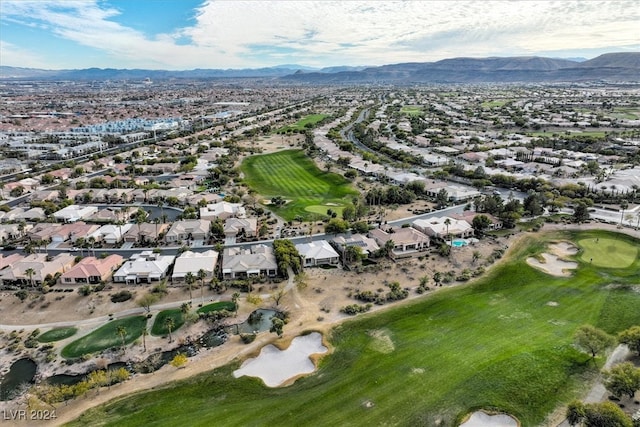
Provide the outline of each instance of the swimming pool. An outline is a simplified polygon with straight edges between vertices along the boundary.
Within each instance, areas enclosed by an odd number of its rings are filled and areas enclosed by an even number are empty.
[[[466,240],[461,239],[457,239],[452,241],[452,246],[455,247],[462,247],[467,245],[468,244]]]

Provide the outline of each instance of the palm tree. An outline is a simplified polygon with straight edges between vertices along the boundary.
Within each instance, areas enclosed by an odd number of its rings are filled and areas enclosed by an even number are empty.
[[[173,318],[171,317],[167,317],[165,320],[165,326],[168,330],[169,339],[169,343],[173,342],[172,341],[172,331],[175,326],[175,322]]]
[[[446,227],[446,235],[449,236],[449,226],[451,223],[451,222],[450,218],[446,218],[444,222],[444,223]]]
[[[148,334],[148,330],[146,326],[142,328],[142,332],[143,350],[145,352],[147,351],[146,344],[146,337]]]
[[[157,245],[158,239],[158,225],[160,222],[160,218],[156,218],[154,219],[155,227],[155,241]]]
[[[125,343],[125,339],[127,331],[126,330],[125,326],[121,325],[119,325],[116,330],[117,335],[119,335],[121,339],[122,343],[122,349],[124,353]]]
[[[36,272],[33,268],[29,268],[25,270],[25,274],[26,274],[29,280],[30,284],[31,287],[34,288],[33,276],[37,273]]]
[[[94,258],[95,256],[95,250],[94,246],[96,242],[96,238],[94,236],[90,236],[88,239],[87,244],[88,242],[93,253]]]
[[[201,268],[202,269],[199,269],[197,273],[197,277],[201,282],[200,290],[201,296],[201,303],[204,304],[204,297],[203,293],[204,287],[204,279],[206,278],[207,274],[205,270]]]
[[[472,263],[475,264],[478,259],[479,259],[481,255],[480,252],[476,250],[477,251],[473,251],[472,258]]]
[[[189,291],[189,296],[191,301],[192,299],[192,287],[193,283],[195,283],[196,278],[193,274],[192,272],[188,272],[185,276],[185,282],[187,283]]]
[[[234,315],[237,315],[238,307],[238,301],[240,297],[240,293],[238,292],[234,292],[231,300],[234,304]]]
[[[622,225],[622,223],[624,215],[625,210],[628,208],[628,203],[626,200],[622,200],[620,203],[621,213],[620,225]]]

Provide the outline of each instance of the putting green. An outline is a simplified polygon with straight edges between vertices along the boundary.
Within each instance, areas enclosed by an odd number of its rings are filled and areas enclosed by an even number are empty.
[[[636,259],[638,255],[638,247],[624,241],[608,238],[599,238],[580,239],[577,243],[583,250],[580,256],[581,260],[599,267],[614,268],[625,268],[631,265]]]
[[[322,205],[312,205],[306,207],[305,210],[309,212],[316,213],[322,215],[327,215],[327,211],[330,209],[338,214],[338,216],[341,216],[344,206]]]

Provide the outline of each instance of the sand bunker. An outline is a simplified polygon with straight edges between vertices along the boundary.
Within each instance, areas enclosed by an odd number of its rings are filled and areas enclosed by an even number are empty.
[[[328,349],[322,344],[322,337],[320,333],[315,332],[307,335],[295,337],[287,349],[281,350],[271,344],[263,347],[258,357],[246,360],[239,369],[233,372],[234,377],[249,376],[259,377],[269,387],[276,387],[284,383],[289,379],[302,374],[312,373],[315,369],[314,363],[310,360],[309,356],[313,354],[325,353]]]
[[[576,262],[572,262],[561,260],[558,256],[554,254],[542,253],[541,255],[544,261],[542,262],[535,258],[527,258],[526,262],[530,265],[552,275],[559,276],[571,276],[571,270],[576,269],[578,265]]]
[[[554,253],[561,257],[565,256],[574,255],[578,253],[578,248],[572,244],[568,242],[559,242],[549,246],[549,249]]]
[[[519,425],[517,420],[509,415],[505,414],[490,415],[482,411],[477,411],[472,414],[469,419],[460,425],[460,427],[518,427]]]
[[[565,261],[559,258],[574,255],[579,251],[575,246],[567,242],[558,242],[549,246],[549,250],[553,253],[542,253],[543,262],[533,257],[527,258],[526,262],[530,265],[552,275],[559,276],[571,276],[571,270],[575,270],[578,266],[577,262]]]

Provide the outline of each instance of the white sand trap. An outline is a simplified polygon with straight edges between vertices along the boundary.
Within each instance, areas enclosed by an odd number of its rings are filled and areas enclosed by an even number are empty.
[[[258,357],[246,360],[239,369],[233,372],[235,378],[247,375],[260,378],[269,387],[276,387],[284,383],[289,379],[302,374],[312,373],[316,367],[309,357],[310,355],[324,353],[328,350],[322,343],[322,337],[320,333],[315,332],[307,335],[295,337],[288,348],[284,350],[279,349],[273,345],[268,345],[262,348]]]
[[[574,245],[568,242],[559,242],[549,246],[550,250],[560,256],[565,256],[574,255],[578,253],[578,248]]]
[[[535,258],[531,257],[527,258],[526,262],[530,265],[552,275],[559,276],[571,276],[571,270],[577,269],[578,264],[575,262],[570,262],[559,259],[557,255],[553,254],[543,253],[541,255],[544,260],[544,263]]]
[[[477,411],[472,414],[469,419],[460,425],[460,427],[518,427],[519,425],[518,421],[514,418],[505,414],[490,415],[482,411]]]

